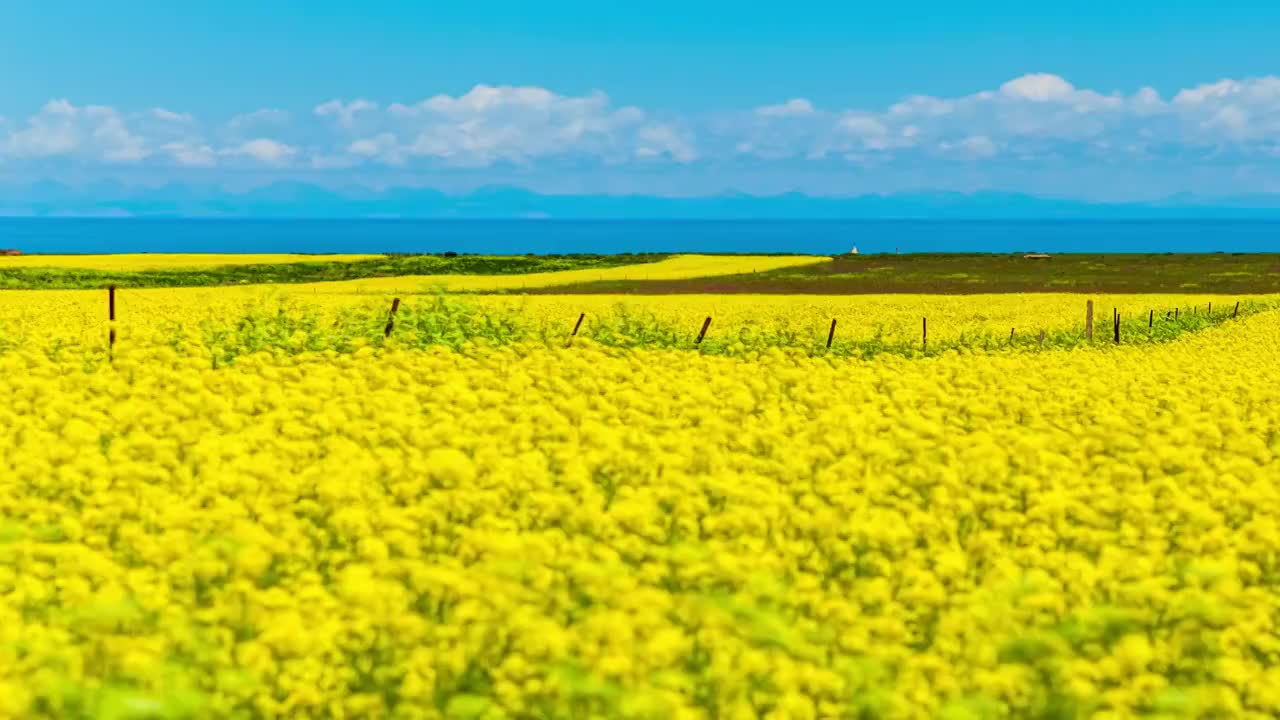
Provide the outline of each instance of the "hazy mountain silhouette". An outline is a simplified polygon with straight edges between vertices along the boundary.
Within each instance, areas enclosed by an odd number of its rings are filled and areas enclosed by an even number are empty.
[[[281,182],[239,192],[208,186],[172,184],[152,188],[132,187],[111,181],[77,187],[46,181],[23,186],[0,186],[0,215],[89,216],[115,215],[169,217],[306,218],[479,218],[630,219],[1096,219],[1280,218],[1280,193],[1207,198],[1184,194],[1146,203],[1094,203],[1005,192],[966,193],[934,191],[843,197],[814,196],[797,193],[762,196],[731,192],[713,196],[680,198],[633,195],[546,195],[515,187],[491,186],[463,194],[449,194],[433,189],[400,187],[378,191],[357,187],[335,190],[307,183]]]

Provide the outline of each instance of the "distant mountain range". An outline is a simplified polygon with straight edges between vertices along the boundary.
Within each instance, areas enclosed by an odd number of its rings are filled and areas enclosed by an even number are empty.
[[[75,187],[53,182],[43,182],[25,186],[0,186],[0,216],[252,218],[432,218],[504,219],[523,218],[579,219],[1187,219],[1280,219],[1280,194],[1204,198],[1186,194],[1148,203],[1095,203],[1002,192],[920,192],[848,197],[813,196],[796,193],[760,196],[733,193],[695,198],[606,195],[548,195],[512,187],[488,187],[464,194],[449,194],[432,189],[392,188],[380,191],[357,187],[336,190],[304,183],[277,183],[242,192],[210,187],[175,184],[149,188],[104,183]]]

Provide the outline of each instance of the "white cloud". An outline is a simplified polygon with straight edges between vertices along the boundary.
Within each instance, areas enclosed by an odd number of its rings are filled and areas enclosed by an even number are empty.
[[[349,145],[348,150],[367,158],[393,164],[415,157],[431,159],[446,165],[483,167],[502,162],[522,164],[557,156],[584,156],[610,161],[633,153],[638,130],[647,115],[635,107],[613,108],[605,93],[595,92],[578,97],[560,95],[540,87],[478,85],[461,96],[436,95],[413,105],[393,104],[386,109],[381,133]]]
[[[888,128],[880,119],[873,115],[862,113],[849,113],[840,118],[837,125],[842,131],[864,139],[875,139],[885,137],[888,133]]]
[[[18,157],[45,157],[70,154],[78,149],[84,140],[75,119],[78,110],[64,99],[48,102],[40,112],[29,120],[26,128],[11,133],[6,143],[7,152]]]
[[[315,115],[322,117],[333,117],[340,126],[348,129],[354,127],[357,115],[364,112],[378,110],[378,104],[361,99],[346,103],[338,99],[334,99],[317,106],[314,110]]]
[[[394,165],[404,164],[405,156],[395,135],[389,132],[385,132],[377,135],[356,140],[349,144],[345,149],[346,153],[357,158],[377,160]]]
[[[994,142],[988,137],[979,135],[967,137],[955,142],[945,141],[939,144],[939,148],[944,152],[972,159],[986,158],[997,154],[998,148]]]
[[[10,133],[3,145],[6,154],[21,158],[77,157],[82,159],[107,163],[135,163],[151,155],[144,138],[130,131],[124,116],[113,108],[93,105],[78,107],[66,100],[49,101],[36,115],[28,119],[26,126]]]
[[[149,112],[152,117],[160,121],[185,124],[195,122],[195,118],[191,114],[180,113],[161,108],[152,108]]]
[[[175,163],[181,166],[197,168],[204,168],[216,165],[216,152],[211,146],[203,144],[195,145],[179,142],[165,144],[161,149],[171,157]]]
[[[836,113],[820,110],[809,100],[796,98],[780,104],[753,108],[749,113],[737,113],[721,118],[708,129],[730,154],[751,156],[759,160],[771,161],[802,157],[821,158],[832,152],[841,152],[863,144],[859,137],[880,137],[888,131],[873,113]]]
[[[793,117],[811,115],[816,111],[811,101],[801,98],[796,98],[779,105],[766,106],[755,109],[755,113],[763,117],[771,118],[782,117]]]
[[[394,136],[389,133],[384,133],[375,137],[362,139],[352,142],[348,147],[348,153],[365,157],[377,157],[388,149],[395,146],[396,140]]]
[[[294,156],[298,154],[298,148],[271,139],[259,138],[247,141],[237,146],[223,150],[222,154],[227,156],[248,158],[267,165],[279,166],[288,164]]]
[[[1136,140],[1136,133],[1145,126],[1157,127],[1167,133],[1167,105],[1153,89],[1144,87],[1132,95],[1078,88],[1060,76],[1044,73],[1034,73],[1013,78],[995,90],[986,90],[958,97],[912,96],[890,107],[884,118],[894,124],[911,124],[913,137],[934,141],[933,147],[954,152],[965,147],[966,138],[985,137],[998,147],[1010,145],[1026,156],[1054,154],[1050,146],[1091,142],[1104,138],[1120,143]]]
[[[1044,73],[1037,73],[1020,76],[1003,84],[1000,89],[1003,94],[1010,97],[1038,102],[1068,99],[1076,92],[1075,87],[1064,79],[1056,75]]]
[[[1216,82],[1182,90],[1175,95],[1174,102],[1180,105],[1196,105],[1214,100],[1220,100],[1240,93],[1244,86],[1235,80],[1225,79]]]
[[[1238,142],[1274,142],[1280,138],[1280,77],[1263,77],[1243,80],[1226,79],[1182,90],[1174,96],[1172,106],[1193,129],[1192,134],[1195,140],[1204,143]]]
[[[104,107],[90,106],[83,110],[92,124],[91,141],[101,151],[103,159],[109,162],[134,163],[146,158],[150,153],[143,138],[130,132],[121,116],[113,109]]]
[[[655,158],[665,156],[680,163],[690,163],[698,158],[693,142],[687,134],[667,124],[659,124],[642,127],[637,134],[636,156],[640,158]]]
[[[1280,77],[1219,81],[1182,90],[1166,101],[1154,88],[1142,87],[1129,94],[1078,87],[1062,77],[1044,72],[1014,77],[997,87],[951,98],[912,94],[882,110],[857,108],[827,113],[807,102],[767,106],[710,127],[726,152],[769,160],[806,157],[813,159],[844,157],[867,163],[877,156],[891,158],[914,153],[973,159],[1008,153],[1010,157],[1055,159],[1074,157],[1115,158],[1121,151],[1129,157],[1154,158],[1179,153],[1205,156],[1207,146],[1242,153],[1268,154],[1280,143]]]
[[[871,162],[868,152],[873,154],[914,145],[914,131],[895,130],[886,118],[880,115],[859,111],[849,111],[836,115],[823,115],[822,122],[806,143],[793,146],[798,150],[796,154],[812,159],[821,159],[833,156],[840,156],[860,163]]]
[[[1218,109],[1212,116],[1201,125],[1206,128],[1220,130],[1230,137],[1235,138],[1244,138],[1249,134],[1250,118],[1249,113],[1237,105],[1227,105]]]
[[[464,95],[456,97],[441,94],[432,97],[414,106],[393,105],[391,109],[393,113],[412,116],[426,113],[462,117],[471,117],[504,110],[517,109],[525,111],[549,111],[559,109],[579,109],[585,106],[605,106],[609,102],[603,93],[597,92],[583,98],[564,98],[542,87],[522,86],[491,86],[482,84],[474,87]]]
[[[913,116],[936,117],[946,115],[955,110],[955,102],[930,96],[914,95],[890,107],[889,112],[890,116]]]
[[[332,99],[294,116],[281,109],[256,110],[219,123],[159,106],[130,112],[106,106],[79,106],[66,99],[53,99],[32,115],[0,124],[0,152],[8,172],[22,163],[73,162],[88,165],[150,165],[197,169],[227,166],[333,170],[360,166],[366,171],[471,169],[496,173],[536,170],[578,172],[590,167],[619,168],[631,163],[683,165],[731,160],[738,163],[838,163],[845,159],[870,167],[909,167],[924,174],[929,162],[974,162],[994,157],[1032,161],[1157,162],[1174,156],[1222,163],[1235,159],[1263,162],[1280,156],[1280,77],[1222,79],[1173,91],[1165,97],[1149,86],[1126,91],[1084,88],[1054,74],[1033,72],[976,92],[953,96],[905,95],[901,101],[882,107],[826,108],[799,96],[777,104],[705,114],[655,113],[614,103],[601,91],[568,96],[536,86],[478,85],[459,95],[436,94],[411,104],[380,104],[371,99]]]
[[[1167,110],[1167,105],[1156,90],[1150,87],[1143,87],[1129,100],[1129,105],[1134,114],[1140,117],[1155,114]]]

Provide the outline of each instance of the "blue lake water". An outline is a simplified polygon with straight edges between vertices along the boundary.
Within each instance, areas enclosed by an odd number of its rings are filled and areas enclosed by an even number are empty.
[[[454,252],[479,254],[669,252],[706,252],[839,254],[856,247],[860,253],[977,252],[1280,252],[1280,221],[1224,220],[1116,221],[682,221],[443,220],[224,220],[0,218],[0,248],[16,248],[25,253],[250,252],[273,253]]]

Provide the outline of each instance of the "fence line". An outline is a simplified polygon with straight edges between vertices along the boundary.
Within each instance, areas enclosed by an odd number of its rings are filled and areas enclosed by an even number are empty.
[[[117,337],[116,323],[116,286],[112,285],[108,288],[109,350],[113,353]],[[384,329],[384,338],[389,338],[394,328],[395,320],[402,301],[399,297],[394,297],[392,302],[387,323]],[[1116,345],[1121,344],[1121,332],[1122,318],[1117,307],[1113,307],[1113,340]],[[1086,339],[1093,340],[1093,300],[1086,300]],[[700,346],[707,334],[713,318],[709,316],[705,319],[695,340],[695,344]],[[579,315],[567,342],[566,347],[571,344],[583,325],[586,312]],[[922,320],[921,350],[928,352],[928,324],[926,315]],[[828,350],[832,347],[837,326],[837,318],[832,318],[825,346]],[[1179,317],[1179,308],[1176,307],[1164,317],[1176,321]],[[1237,300],[1230,315],[1233,319],[1238,318],[1241,302]],[[1038,339],[1039,346],[1043,347],[1046,339],[1046,330],[1041,328]],[[1015,345],[1016,335],[1016,326],[1010,329],[1009,346]],[[1154,326],[1154,309],[1149,309],[1148,329],[1152,330]],[[1208,303],[1206,317],[1212,322],[1212,303]],[[1192,315],[1196,306],[1191,306]],[[673,334],[673,343],[677,340]]]
[[[393,300],[389,315],[388,321],[384,330],[384,338],[389,338],[389,337],[393,330],[395,317],[400,305],[400,298],[396,297]]]

